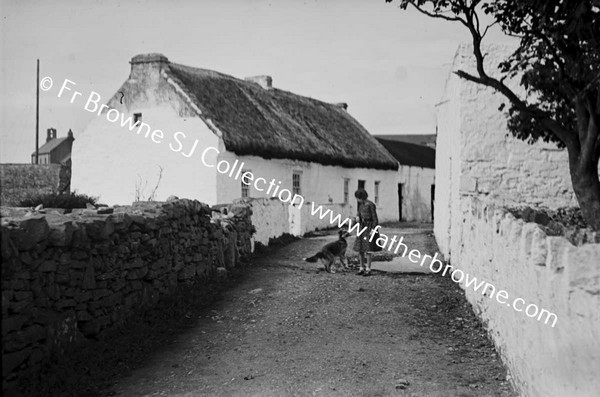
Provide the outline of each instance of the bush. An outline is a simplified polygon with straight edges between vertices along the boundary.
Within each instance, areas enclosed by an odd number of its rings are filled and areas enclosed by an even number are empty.
[[[35,207],[42,204],[44,208],[59,208],[64,209],[85,208],[88,203],[95,205],[97,202],[98,198],[89,196],[84,194],[79,194],[74,192],[72,193],[62,194],[56,193],[52,193],[33,195],[19,202],[19,206],[24,207]]]

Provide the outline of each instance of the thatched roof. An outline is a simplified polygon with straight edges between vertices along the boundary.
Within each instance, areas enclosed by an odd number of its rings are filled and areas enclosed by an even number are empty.
[[[183,91],[200,111],[199,116],[216,132],[220,130],[226,149],[240,155],[254,155],[266,158],[285,158],[353,168],[360,167],[382,169],[397,169],[397,162],[366,129],[347,113],[341,104],[335,105],[270,87],[270,79],[265,87],[255,82],[243,80],[217,72],[167,62],[164,71]]]
[[[377,137],[377,139],[397,160],[402,165],[415,166],[425,168],[435,168],[435,150],[429,147],[413,144],[395,140],[388,140]]]

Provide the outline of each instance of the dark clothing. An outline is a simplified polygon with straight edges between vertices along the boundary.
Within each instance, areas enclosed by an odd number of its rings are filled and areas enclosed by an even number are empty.
[[[376,207],[374,203],[368,200],[361,204],[359,202],[357,213],[359,220],[360,227],[359,231],[366,227],[365,231],[361,235],[356,238],[353,246],[353,250],[359,252],[372,252],[379,251],[382,249],[376,245],[376,236],[370,242],[371,232],[376,225],[378,225],[378,219],[376,211]]]

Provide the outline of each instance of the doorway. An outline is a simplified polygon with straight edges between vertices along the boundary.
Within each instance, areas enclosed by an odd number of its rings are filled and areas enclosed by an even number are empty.
[[[399,221],[402,222],[403,220],[403,214],[402,210],[403,204],[403,195],[404,185],[403,183],[399,183],[398,186],[398,205],[399,217]]]

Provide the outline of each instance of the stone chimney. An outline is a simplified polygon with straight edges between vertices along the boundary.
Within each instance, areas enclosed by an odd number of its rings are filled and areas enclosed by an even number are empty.
[[[343,109],[343,110],[347,111],[348,107],[348,104],[346,103],[341,102],[339,103],[335,103],[334,105],[338,107]]]
[[[160,73],[169,63],[168,58],[161,54],[155,53],[148,54],[142,54],[134,56],[130,61],[131,67],[131,71],[129,79],[142,80],[150,79],[151,80],[158,80]]]
[[[56,129],[52,128],[48,128],[50,129],[47,129],[47,137],[46,142],[48,142],[54,139],[56,139],[57,135]]]
[[[264,75],[260,75],[258,76],[254,76],[246,77],[245,80],[248,81],[258,84],[264,89],[272,89],[272,77],[270,76]]]

